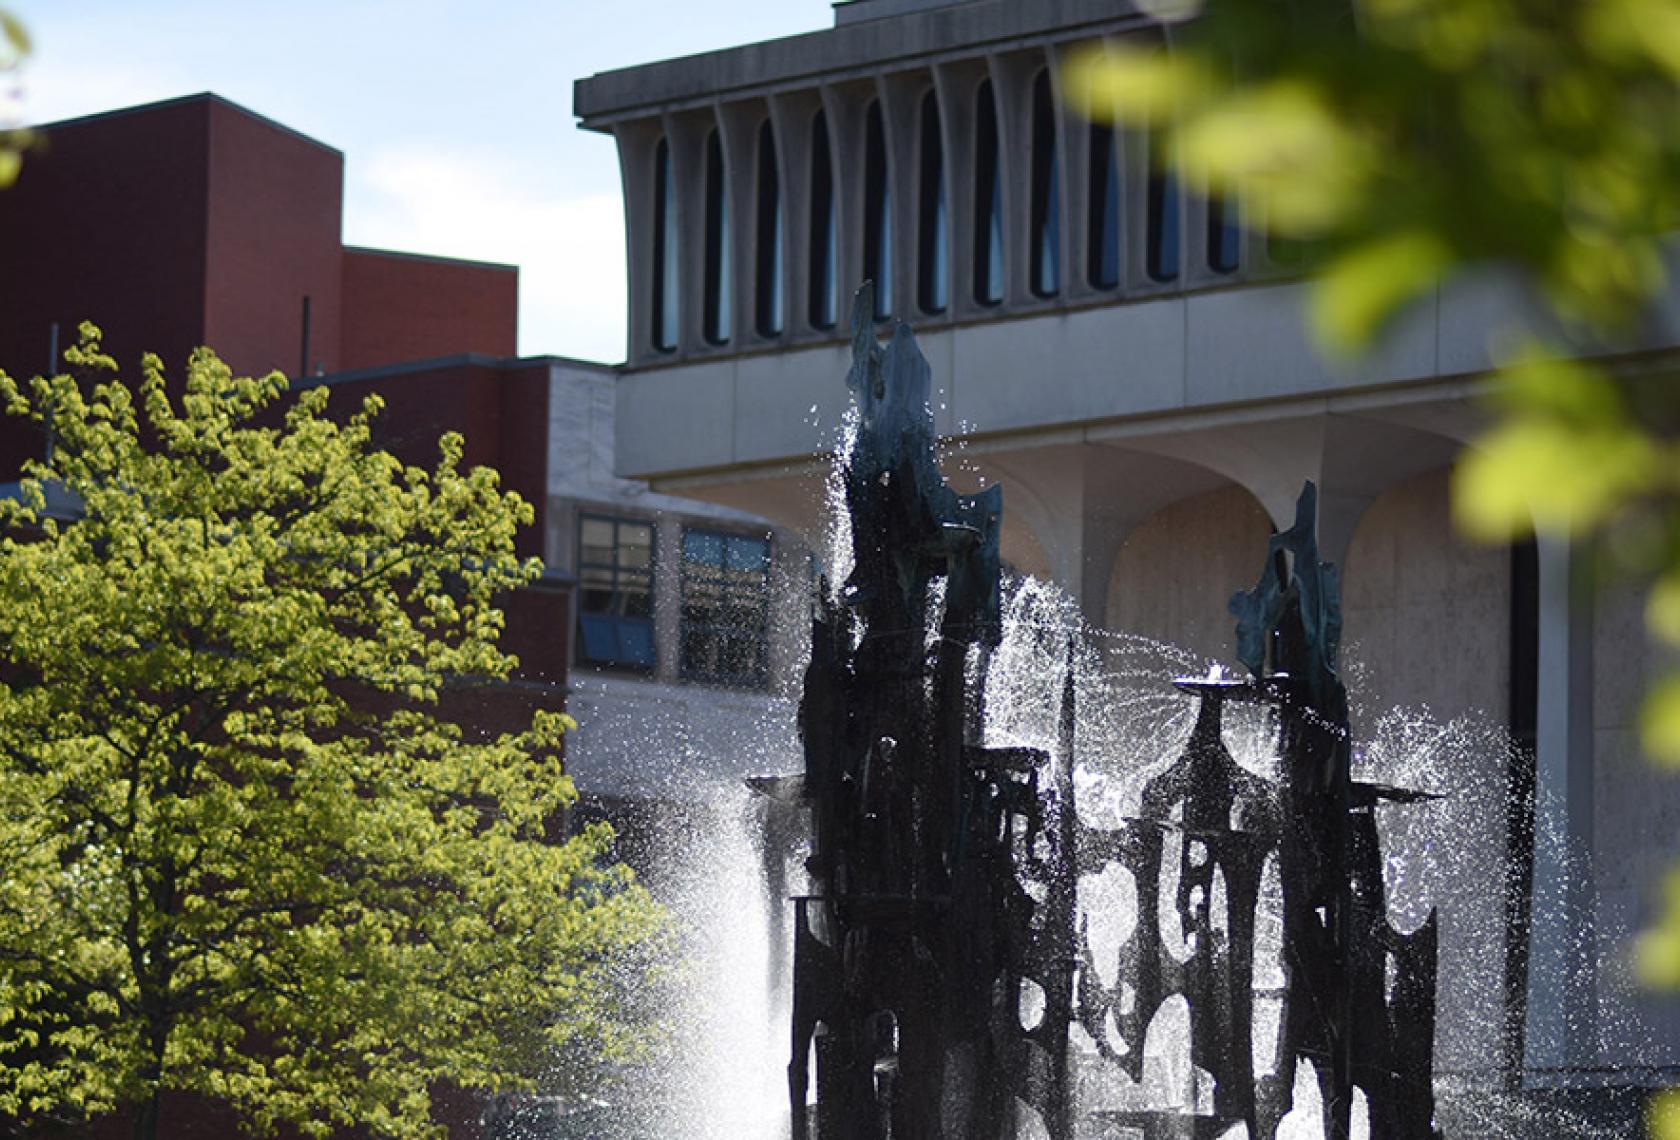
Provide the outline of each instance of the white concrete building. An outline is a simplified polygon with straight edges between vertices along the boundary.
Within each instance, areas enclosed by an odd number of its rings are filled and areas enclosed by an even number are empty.
[[[827,31],[597,75],[576,85],[582,126],[614,135],[623,165],[630,262],[629,360],[613,384],[591,380],[603,430],[614,389],[616,478],[586,476],[626,517],[666,495],[707,500],[815,542],[827,448],[846,401],[846,310],[856,282],[879,279],[882,316],[911,321],[935,371],[937,425],[962,445],[964,475],[1004,485],[1007,561],[1064,585],[1094,624],[1159,636],[1230,661],[1229,593],[1252,583],[1270,529],[1287,525],[1304,479],[1321,487],[1321,550],[1343,566],[1347,656],[1359,660],[1357,699],[1366,710],[1426,705],[1441,722],[1466,715],[1504,725],[1523,750],[1481,758],[1457,790],[1485,811],[1493,859],[1486,873],[1535,886],[1532,930],[1517,906],[1500,916],[1504,1009],[1473,1011],[1441,1068],[1471,1079],[1573,1085],[1634,1080],[1680,1064],[1680,1022],[1672,1002],[1624,993],[1629,935],[1653,915],[1656,889],[1680,832],[1680,788],[1647,768],[1636,747],[1636,706],[1650,662],[1636,589],[1585,586],[1583,553],[1545,542],[1504,550],[1467,546],[1449,525],[1448,471],[1485,422],[1477,404],[1497,336],[1529,319],[1516,292],[1493,279],[1452,286],[1420,302],[1367,359],[1333,363],[1314,350],[1301,321],[1303,291],[1235,203],[1213,202],[1151,169],[1149,137],[1085,122],[1056,99],[1057,63],[1072,46],[1112,36],[1166,44],[1169,35],[1143,13],[1107,0],[852,0]],[[1523,784],[1541,787],[1540,827],[1568,837],[1574,860],[1524,842]],[[1620,357],[1628,366],[1680,347],[1680,300],[1662,325]],[[594,697],[579,673],[579,714],[614,691]]]

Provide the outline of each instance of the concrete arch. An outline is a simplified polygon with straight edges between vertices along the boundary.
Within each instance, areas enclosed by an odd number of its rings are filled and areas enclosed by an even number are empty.
[[[1507,716],[1510,687],[1511,554],[1508,547],[1484,547],[1461,538],[1453,527],[1450,508],[1450,468],[1442,466],[1397,481],[1376,496],[1358,520],[1343,569],[1344,657],[1351,690],[1365,720],[1395,705],[1426,705],[1442,720],[1472,712],[1499,723]]]
[[[1235,663],[1233,621],[1226,606],[1232,593],[1252,586],[1262,566],[1273,525],[1263,505],[1245,486],[1230,483],[1194,493],[1161,506],[1135,524],[1118,550],[1106,586],[1105,626],[1179,645],[1199,655],[1231,665]]]

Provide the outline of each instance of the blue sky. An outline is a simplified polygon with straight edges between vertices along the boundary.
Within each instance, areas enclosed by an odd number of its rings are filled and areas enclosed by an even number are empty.
[[[570,109],[573,80],[599,71],[826,27],[833,21],[828,0],[732,0],[707,6],[668,0],[331,0],[7,0],[34,36],[36,53],[22,76],[22,110],[27,121],[42,122],[210,90],[339,149],[346,155],[345,240],[349,243],[515,263],[521,266],[520,351],[621,361],[624,343],[624,278],[621,200],[615,150],[610,138],[578,131]]]

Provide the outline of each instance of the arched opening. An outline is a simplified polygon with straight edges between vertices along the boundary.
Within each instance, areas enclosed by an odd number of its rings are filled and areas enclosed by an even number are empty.
[[[674,350],[678,344],[679,285],[676,200],[673,192],[670,146],[663,136],[658,142],[655,153],[655,183],[653,229],[651,320],[653,346],[662,351]]]
[[[993,305],[1002,301],[1004,293],[1003,206],[1001,198],[1001,172],[996,104],[991,80],[985,80],[979,86],[976,99],[976,173],[974,229],[974,299],[982,305]]]
[[[1032,255],[1031,268],[1031,285],[1034,293],[1041,297],[1055,296],[1060,290],[1060,203],[1059,168],[1055,111],[1048,68],[1039,72],[1034,82],[1032,103],[1031,198],[1030,230]]]
[[[1175,281],[1180,271],[1181,195],[1177,179],[1165,166],[1158,138],[1151,134],[1149,145],[1149,181],[1146,270],[1150,278],[1158,282]]]
[[[719,133],[714,129],[708,136],[706,147],[705,190],[703,333],[711,344],[725,344],[731,339],[732,327],[730,276],[730,221],[726,177]]]
[[[1112,128],[1105,124],[1093,123],[1089,129],[1090,155],[1089,169],[1090,183],[1089,189],[1088,280],[1093,288],[1112,289],[1120,284],[1121,216],[1118,140]]]
[[[889,167],[887,157],[884,122],[879,100],[870,103],[867,116],[865,154],[865,187],[864,276],[875,283],[875,318],[884,320],[893,313],[892,269],[892,210]]]
[[[755,269],[755,322],[758,333],[765,337],[775,337],[783,331],[783,215],[775,140],[771,122],[767,118],[761,125],[758,139],[756,264]]]
[[[811,210],[809,240],[809,320],[812,326],[821,329],[833,328],[837,319],[837,223],[832,160],[826,114],[819,110],[813,118],[811,134],[812,143],[811,166]]]
[[[929,90],[922,99],[920,141],[920,191],[918,241],[918,304],[925,313],[941,313],[947,308],[949,299],[948,244],[948,219],[943,157],[943,141],[940,116],[936,94]]]

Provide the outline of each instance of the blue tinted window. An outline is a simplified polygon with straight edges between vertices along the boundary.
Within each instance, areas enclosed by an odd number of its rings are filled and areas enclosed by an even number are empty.
[[[920,140],[921,151],[918,250],[918,303],[923,312],[938,313],[946,309],[949,297],[948,244],[948,222],[941,122],[936,95],[930,90],[922,101]]]
[[[758,145],[757,258],[755,281],[756,327],[760,335],[768,337],[779,335],[783,328],[783,216],[776,148],[771,122],[767,118],[761,126]]]
[[[883,120],[879,100],[870,104],[867,118],[865,157],[865,220],[864,277],[875,283],[875,315],[877,319],[886,319],[894,309],[892,270],[892,209],[890,179]]]
[[[1033,252],[1032,289],[1039,296],[1054,296],[1060,289],[1060,192],[1056,121],[1048,69],[1038,72],[1033,91],[1031,236]]]
[[[1119,161],[1117,141],[1112,128],[1102,124],[1092,124],[1090,128],[1090,164],[1088,278],[1093,287],[1101,289],[1115,288],[1120,282],[1121,227]]]
[[[837,260],[837,224],[829,133],[824,112],[819,111],[814,118],[812,129],[812,167],[810,244],[809,321],[815,328],[832,328],[837,320],[836,264]]]
[[[1161,282],[1176,280],[1179,275],[1179,260],[1181,195],[1176,178],[1164,168],[1157,144],[1152,138],[1150,146],[1150,174],[1148,204],[1148,242],[1146,268],[1150,277]]]
[[[976,163],[973,297],[977,302],[988,305],[1000,302],[1004,294],[1004,268],[1002,184],[995,99],[990,79],[979,85],[976,108]]]

